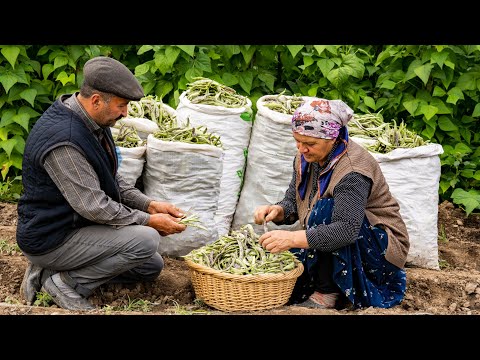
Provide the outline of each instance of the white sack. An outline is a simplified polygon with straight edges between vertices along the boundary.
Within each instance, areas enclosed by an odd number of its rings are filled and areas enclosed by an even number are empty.
[[[257,99],[257,111],[251,134],[246,165],[244,183],[233,220],[232,229],[238,230],[242,225],[251,224],[257,233],[263,233],[263,227],[255,224],[253,220],[253,214],[256,207],[260,205],[273,204],[283,199],[293,175],[293,163],[297,150],[295,141],[292,135],[291,124],[292,115],[281,113],[270,109],[264,105],[264,99],[267,95]],[[281,229],[290,230],[299,229],[300,225],[298,221],[294,224],[277,226],[272,222],[267,223],[269,230]]]
[[[131,126],[136,129],[137,133],[142,140],[147,139],[148,135],[153,133],[159,130],[158,125],[153,121],[146,118],[139,118],[127,117],[125,118],[119,119],[113,127],[119,129],[123,123],[125,126]]]
[[[142,177],[145,195],[160,201],[166,201],[174,204],[184,211],[189,211],[199,216],[200,222],[207,230],[200,229],[189,225],[184,232],[161,237],[158,250],[159,254],[177,257],[185,255],[192,250],[205,245],[218,239],[218,233],[213,219],[218,206],[218,198],[223,164],[222,160],[223,150],[212,145],[164,141],[156,138],[151,134],[147,139],[146,161]]]
[[[145,161],[146,145],[131,148],[116,146],[116,150],[118,158],[118,173],[125,179],[128,184],[135,186],[137,180],[142,174],[144,166]]]
[[[410,242],[410,247],[406,264],[423,268],[439,270],[438,255],[438,199],[439,181],[441,173],[441,165],[439,155],[443,153],[443,147],[438,144],[428,144],[413,148],[397,148],[385,154],[371,152],[380,165],[389,186],[391,192],[397,200],[400,206],[400,212],[406,224]]]
[[[193,104],[187,97],[184,91],[179,98],[179,104],[176,109],[177,115],[177,122],[180,124],[186,124],[188,118],[191,126],[197,127],[202,125],[206,127],[208,133],[213,133],[219,136],[224,150],[223,169],[220,185],[220,192],[218,200],[218,207],[215,217],[215,222],[218,230],[219,236],[225,235],[229,232],[239,197],[245,168],[245,153],[248,148],[252,126],[252,122],[243,120],[240,115],[245,112],[251,112],[251,101],[247,98],[247,105],[239,108],[229,108],[220,106],[201,104]]]

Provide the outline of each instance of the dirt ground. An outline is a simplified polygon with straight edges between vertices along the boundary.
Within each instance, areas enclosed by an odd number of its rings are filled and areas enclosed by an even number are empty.
[[[27,263],[26,259],[16,248],[15,235],[17,219],[16,204],[0,203],[0,315],[46,315],[50,314],[71,315],[89,314],[98,315],[234,315],[321,315],[419,315],[423,314],[436,315],[480,315],[480,216],[475,213],[466,218],[464,213],[447,201],[438,206],[439,252],[440,270],[407,267],[407,292],[404,301],[399,305],[390,309],[369,308],[360,310],[345,309],[341,310],[331,310],[309,309],[297,306],[283,306],[267,310],[247,312],[224,312],[213,308],[196,299],[187,265],[182,259],[165,258],[165,268],[154,283],[127,286],[105,285],[97,289],[90,299],[97,309],[86,312],[63,310],[47,300],[32,306],[26,305],[19,293],[20,286]]]

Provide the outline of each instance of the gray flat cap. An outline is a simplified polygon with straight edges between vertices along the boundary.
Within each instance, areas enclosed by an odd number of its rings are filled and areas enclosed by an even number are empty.
[[[99,56],[91,59],[86,62],[83,69],[84,83],[95,89],[106,93],[110,93],[125,99],[137,101],[144,97],[144,91],[139,82],[130,70],[122,63],[112,58],[103,56]]]

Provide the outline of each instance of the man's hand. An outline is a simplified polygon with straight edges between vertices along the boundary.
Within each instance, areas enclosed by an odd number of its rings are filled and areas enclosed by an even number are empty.
[[[184,212],[180,209],[178,208],[174,205],[168,202],[152,201],[151,201],[149,205],[147,210],[149,214],[168,214],[172,216],[177,218],[181,218],[184,217]]]
[[[174,217],[169,214],[159,213],[151,214],[147,225],[156,229],[160,234],[160,235],[165,236],[177,233],[183,232],[187,226],[179,223],[182,217]]]

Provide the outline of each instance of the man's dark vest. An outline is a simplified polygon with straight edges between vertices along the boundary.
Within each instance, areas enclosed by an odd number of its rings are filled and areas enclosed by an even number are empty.
[[[115,165],[110,161],[107,153],[79,115],[64,105],[60,100],[56,100],[35,123],[27,139],[24,152],[22,168],[22,177],[24,192],[18,203],[18,221],[16,238],[19,246],[24,252],[34,255],[47,253],[62,244],[66,236],[73,230],[94,223],[79,215],[70,205],[61,193],[44,168],[45,157],[52,149],[67,144],[73,146],[82,152],[98,176],[101,188],[105,193],[116,201],[120,201],[119,189],[115,179]],[[111,131],[109,127],[104,131],[112,149],[115,149]]]

